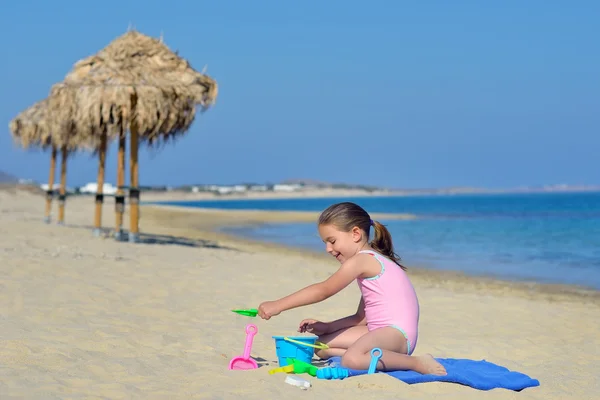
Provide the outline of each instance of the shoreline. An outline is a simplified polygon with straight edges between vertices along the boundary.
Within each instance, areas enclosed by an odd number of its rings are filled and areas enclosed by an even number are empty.
[[[563,190],[460,190],[418,191],[386,190],[382,189],[370,191],[358,189],[340,189],[326,188],[320,189],[306,188],[289,192],[251,192],[220,194],[212,192],[187,192],[174,190],[165,192],[158,192],[150,191],[143,194],[143,203],[164,202],[222,201],[255,200],[308,199],[339,198],[393,197],[443,197],[466,196],[507,195],[581,194],[600,193],[600,188]]]
[[[141,204],[141,207],[157,207],[161,209],[173,211],[196,213],[217,215],[222,218],[224,222],[229,222],[233,219],[234,223],[240,219],[247,222],[240,226],[248,225],[247,221],[254,221],[259,224],[262,223],[275,223],[279,222],[284,223],[315,223],[320,213],[315,211],[299,211],[277,210],[243,209],[209,208],[182,206],[167,204],[161,204],[156,202]],[[374,213],[370,215],[375,219],[384,220],[410,220],[419,218],[416,214],[402,213]]]
[[[167,221],[178,226],[178,220],[183,219],[194,227],[190,231],[186,230],[187,235],[213,236],[217,241],[225,241],[229,244],[265,251],[306,256],[320,260],[331,260],[330,256],[323,252],[299,246],[286,245],[265,240],[257,240],[234,234],[223,232],[218,228],[229,227],[243,227],[282,223],[314,223],[319,214],[318,212],[288,211],[236,210],[163,205],[154,203],[142,205],[142,212],[160,224]],[[527,298],[542,296],[552,301],[562,301],[572,297],[582,300],[600,300],[600,289],[577,285],[540,282],[518,279],[507,279],[487,274],[469,274],[456,270],[442,270],[421,265],[407,265],[412,278],[429,287],[439,287],[442,283],[449,288],[460,290],[465,288],[491,291],[496,294],[518,294]],[[400,219],[411,219],[415,217],[410,214],[373,214],[374,218],[389,217]],[[332,262],[332,270],[338,265]],[[194,219],[203,216],[202,220]]]

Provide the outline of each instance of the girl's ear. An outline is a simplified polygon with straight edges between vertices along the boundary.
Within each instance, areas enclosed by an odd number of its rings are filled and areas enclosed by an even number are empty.
[[[361,241],[363,234],[359,227],[355,227],[357,226],[353,227],[351,232],[352,234],[352,238],[355,243],[357,243]]]

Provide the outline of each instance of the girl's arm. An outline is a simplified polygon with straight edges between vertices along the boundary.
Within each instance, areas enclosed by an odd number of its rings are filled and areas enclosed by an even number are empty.
[[[366,325],[366,320],[364,308],[364,301],[362,297],[361,298],[357,311],[355,314],[333,321],[328,323],[327,333],[331,333],[343,329],[355,326]]]
[[[361,263],[357,262],[356,258],[352,258],[344,263],[335,273],[326,280],[306,287],[292,294],[273,302],[266,302],[261,304],[258,309],[260,317],[267,319],[283,311],[320,302],[334,295],[346,287],[358,277],[363,274]]]

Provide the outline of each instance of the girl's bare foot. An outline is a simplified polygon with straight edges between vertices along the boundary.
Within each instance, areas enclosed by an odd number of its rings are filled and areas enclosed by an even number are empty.
[[[416,356],[417,364],[415,371],[424,374],[442,375],[446,375],[447,373],[444,367],[429,354],[421,356]]]

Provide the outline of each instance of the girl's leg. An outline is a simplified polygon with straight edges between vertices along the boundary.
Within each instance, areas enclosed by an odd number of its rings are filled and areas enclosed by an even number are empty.
[[[339,330],[335,332],[320,336],[317,340],[328,345],[329,349],[320,349],[315,351],[315,354],[322,359],[327,359],[336,356],[343,356],[347,349],[354,344],[357,340],[368,332],[367,326],[361,325],[359,326],[355,326]]]
[[[378,362],[377,369],[382,371],[411,370],[424,374],[446,375],[446,369],[429,354],[421,356],[410,356],[406,354],[407,350],[407,344],[406,339],[402,333],[393,327],[383,327],[369,332],[360,338],[346,351],[342,357],[342,366],[352,369],[364,370],[368,369],[371,358],[370,352],[373,348],[378,347],[382,350],[382,356]]]

